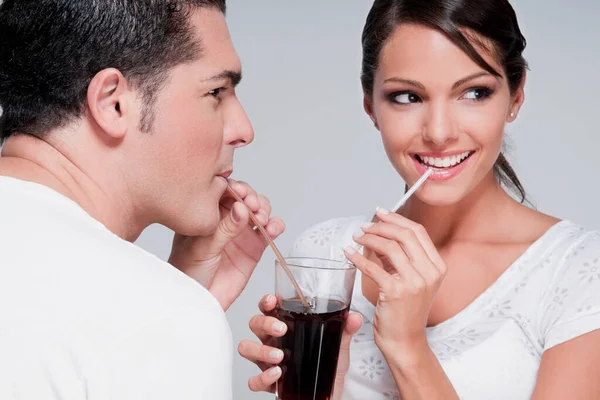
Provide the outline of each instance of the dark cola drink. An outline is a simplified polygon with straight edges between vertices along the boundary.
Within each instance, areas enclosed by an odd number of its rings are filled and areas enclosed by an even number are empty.
[[[277,384],[277,394],[279,400],[329,400],[332,395],[338,360],[341,339],[349,307],[342,302],[324,299],[316,299],[311,309],[307,310],[299,299],[283,300],[277,311],[277,317],[287,325],[288,329],[284,337],[278,339],[278,347],[284,351],[284,359],[281,364],[283,374]]]

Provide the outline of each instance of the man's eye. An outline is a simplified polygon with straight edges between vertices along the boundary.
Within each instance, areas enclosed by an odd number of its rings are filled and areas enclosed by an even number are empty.
[[[214,97],[218,97],[221,93],[223,90],[223,88],[219,88],[210,91],[209,94]]]

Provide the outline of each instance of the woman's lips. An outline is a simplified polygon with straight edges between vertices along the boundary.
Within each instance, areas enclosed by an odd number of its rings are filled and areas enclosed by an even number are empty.
[[[429,168],[433,167],[433,173],[430,175],[429,180],[436,181],[444,181],[452,179],[461,173],[470,163],[476,151],[459,151],[461,152],[443,153],[419,153],[413,154],[412,158],[416,168],[420,175],[424,174]]]

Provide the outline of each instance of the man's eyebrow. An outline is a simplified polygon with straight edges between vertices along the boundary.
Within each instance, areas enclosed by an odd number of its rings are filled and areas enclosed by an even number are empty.
[[[217,81],[225,79],[229,80],[233,86],[237,86],[240,82],[242,78],[242,74],[240,71],[224,70],[224,71],[218,74],[204,80],[203,79],[204,82],[213,81]]]

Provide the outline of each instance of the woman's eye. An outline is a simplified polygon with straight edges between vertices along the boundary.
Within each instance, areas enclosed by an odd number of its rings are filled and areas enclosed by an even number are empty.
[[[474,88],[465,93],[463,97],[464,99],[476,101],[480,101],[489,97],[492,93],[491,89],[485,88]]]
[[[414,93],[409,92],[406,92],[402,93],[397,93],[393,95],[393,100],[395,103],[402,104],[410,104],[419,103],[421,100],[419,96]]]

